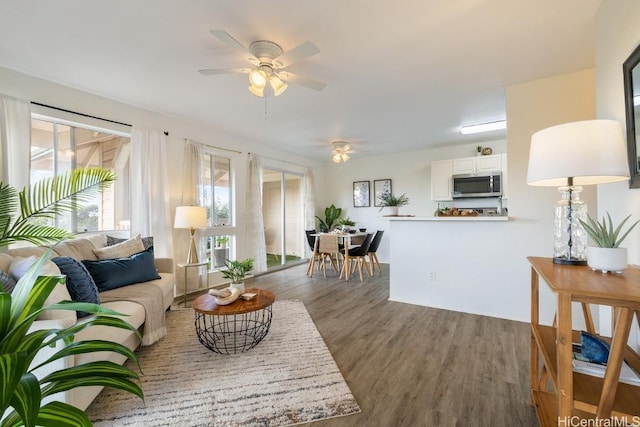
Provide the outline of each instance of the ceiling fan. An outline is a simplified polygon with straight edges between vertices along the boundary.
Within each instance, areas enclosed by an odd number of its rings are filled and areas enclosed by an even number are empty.
[[[312,42],[308,41],[286,52],[276,43],[265,40],[254,41],[247,48],[225,31],[220,29],[214,29],[209,32],[222,42],[230,47],[243,52],[246,58],[254,67],[247,68],[199,69],[200,74],[209,75],[236,73],[248,74],[250,85],[248,89],[255,95],[261,97],[267,97],[272,94],[278,96],[286,90],[288,83],[292,83],[319,91],[323,90],[326,84],[318,81],[302,77],[298,75],[284,70],[288,66],[298,61],[319,53],[319,49]]]
[[[339,163],[348,161],[350,157],[349,154],[355,153],[357,151],[353,151],[348,143],[344,141],[333,141],[332,144],[332,161],[335,163]]]

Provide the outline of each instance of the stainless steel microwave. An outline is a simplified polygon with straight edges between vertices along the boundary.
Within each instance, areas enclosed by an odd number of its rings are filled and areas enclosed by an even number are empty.
[[[502,196],[502,177],[500,172],[488,172],[484,173],[462,174],[452,175],[453,185],[453,199],[464,198],[473,198],[496,197]]]

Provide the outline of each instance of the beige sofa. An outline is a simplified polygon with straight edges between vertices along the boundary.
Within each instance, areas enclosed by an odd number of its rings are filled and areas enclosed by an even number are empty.
[[[144,300],[150,294],[153,305],[148,301],[138,302],[127,294],[120,299],[118,289],[100,293],[101,305],[127,315],[124,319],[138,329],[144,338],[145,330],[145,320],[150,316],[154,316],[156,325],[159,318],[164,328],[164,311],[169,309],[173,301],[176,282],[174,272],[173,260],[168,258],[155,258],[160,279],[123,287],[130,293],[140,292]],[[98,260],[93,250],[106,247],[106,235],[96,235],[63,242],[55,247],[50,257],[67,256],[79,260]],[[75,336],[76,341],[88,339],[102,339],[121,343],[134,351],[141,343],[140,338],[133,332],[117,328],[102,326],[93,326],[82,331]],[[39,378],[50,372],[96,360],[107,360],[122,364],[125,360],[124,356],[108,352],[99,352],[80,355],[59,360],[42,368],[35,372]],[[46,311],[35,321],[31,330],[67,327],[78,321],[75,311],[59,310]],[[55,399],[71,404],[83,410],[87,408],[103,387],[93,386],[73,389],[56,395]],[[29,257],[33,255],[40,256],[46,253],[47,247],[24,247],[10,250],[8,254],[0,253],[0,270],[7,272],[14,257]],[[65,286],[58,286],[47,302],[72,299]],[[46,348],[34,359],[34,365],[44,360],[58,349]],[[157,328],[151,341],[155,341],[165,333],[158,333]],[[157,313],[146,313],[154,309]]]

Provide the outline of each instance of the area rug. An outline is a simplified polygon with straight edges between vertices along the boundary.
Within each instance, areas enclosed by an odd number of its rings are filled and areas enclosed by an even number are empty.
[[[273,308],[273,318],[270,331],[262,342],[247,352],[234,355],[219,355],[208,350],[199,343],[194,329],[194,313],[190,308],[167,313],[167,336],[152,346],[140,348],[137,352],[143,372],[141,382],[145,395],[144,402],[133,395],[110,389],[104,389],[87,410],[87,414],[96,426],[286,426],[357,413],[361,410],[302,302],[298,301],[275,301]]]

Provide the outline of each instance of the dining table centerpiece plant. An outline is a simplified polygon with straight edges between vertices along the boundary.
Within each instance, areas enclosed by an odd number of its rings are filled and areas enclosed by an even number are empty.
[[[394,216],[398,216],[398,208],[406,205],[409,203],[409,199],[404,192],[401,196],[395,196],[389,191],[385,191],[379,196],[380,204],[380,211],[386,210],[386,215]]]
[[[96,304],[63,301],[45,305],[47,299],[56,286],[64,286],[65,276],[39,276],[40,272],[53,250],[49,249],[19,280],[11,293],[6,293],[0,286],[0,371],[2,378],[0,389],[0,426],[92,426],[91,422],[83,411],[64,402],[54,401],[42,404],[43,399],[60,392],[83,386],[103,386],[121,389],[143,398],[143,392],[138,382],[138,374],[126,367],[109,361],[94,361],[55,371],[41,377],[36,376],[35,371],[61,358],[96,352],[108,351],[120,354],[137,363],[136,355],[124,345],[102,340],[89,340],[74,342],[74,335],[91,326],[107,326],[127,329],[138,333],[136,329],[124,320],[115,316],[121,314]],[[0,182],[0,248],[23,241],[35,244],[53,244],[73,235],[67,231],[47,224],[46,220],[67,212],[72,212],[91,199],[92,192],[105,190],[115,179],[114,173],[100,167],[74,170],[61,175],[43,180],[19,192],[9,185]],[[65,310],[82,311],[94,315],[85,317],[69,327],[34,326],[34,322],[45,310]],[[39,360],[35,357],[46,347],[59,349],[44,360]]]
[[[342,213],[342,209],[337,207],[333,204],[325,209],[324,212],[325,216],[324,220],[316,215],[316,217],[319,221],[319,227],[321,232],[328,232],[332,229],[334,224],[341,215]]]
[[[338,218],[337,223],[340,227],[343,232],[347,232],[351,229],[349,228],[356,225],[356,222],[347,217],[343,218]]]
[[[232,289],[240,289],[242,294],[244,291],[244,279],[249,272],[253,269],[253,263],[254,261],[251,257],[243,260],[233,260],[225,259],[225,268],[221,269],[220,271],[223,277],[231,280],[230,287]]]
[[[628,215],[615,227],[610,215],[607,211],[606,216],[599,222],[587,215],[587,221],[580,220],[581,224],[596,246],[587,246],[587,264],[594,270],[601,270],[604,274],[610,271],[620,273],[626,268],[628,258],[627,249],[619,246],[640,221],[640,219],[632,224],[623,232],[623,228],[632,215]]]

